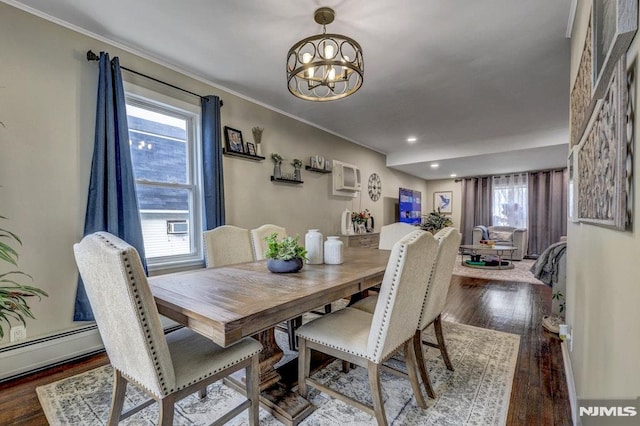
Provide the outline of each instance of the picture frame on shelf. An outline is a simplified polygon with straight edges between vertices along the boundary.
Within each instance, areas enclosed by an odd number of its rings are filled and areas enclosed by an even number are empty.
[[[227,126],[224,127],[225,142],[227,151],[234,152],[245,153],[245,149],[241,131]]]
[[[246,148],[247,152],[246,153],[250,155],[255,156],[257,155],[256,152],[255,144],[250,142],[246,142]]]
[[[448,214],[452,214],[452,191],[440,191],[433,193],[433,203],[434,209],[441,213]]]

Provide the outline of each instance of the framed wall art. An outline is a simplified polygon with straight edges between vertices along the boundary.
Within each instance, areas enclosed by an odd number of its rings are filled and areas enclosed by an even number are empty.
[[[598,100],[577,150],[578,192],[578,204],[577,209],[578,219],[582,222],[624,230],[627,226],[627,210],[626,179],[628,102],[626,61],[624,55],[618,62],[611,78],[603,99]]]
[[[570,150],[567,162],[568,177],[567,204],[567,219],[571,222],[578,222],[577,207],[578,209],[578,198],[577,194],[578,184],[578,146],[574,146]]]
[[[224,128],[224,132],[226,147],[227,151],[230,151],[243,153],[245,152],[244,148],[244,144],[241,131],[225,126]]]
[[[593,64],[592,68],[594,89],[592,98],[601,99],[607,89],[609,80],[619,58],[625,54],[637,30],[638,24],[638,0],[593,0],[591,25],[593,34],[593,46],[592,50]]]
[[[595,104],[595,100],[592,97],[592,27],[589,23],[577,74],[570,96],[570,116],[571,123],[570,146],[574,146],[579,143],[585,127]]]
[[[442,213],[451,214],[452,212],[452,191],[444,191],[442,192],[434,192],[433,196],[434,198],[433,202],[434,210],[438,210]]]

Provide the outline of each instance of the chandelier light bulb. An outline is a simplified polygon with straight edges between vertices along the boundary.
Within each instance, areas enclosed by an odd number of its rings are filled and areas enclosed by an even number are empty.
[[[334,56],[334,46],[330,44],[326,44],[324,50],[324,58],[327,59],[332,59]]]

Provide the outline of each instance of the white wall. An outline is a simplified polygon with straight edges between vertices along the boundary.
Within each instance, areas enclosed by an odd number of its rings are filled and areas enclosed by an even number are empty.
[[[325,235],[337,233],[340,213],[345,209],[369,209],[381,225],[383,218],[383,197],[397,198],[399,185],[426,192],[426,181],[386,168],[384,156],[183,75],[111,46],[0,3],[0,120],[7,125],[0,132],[0,214],[11,218],[6,224],[22,238],[24,245],[21,250],[20,268],[33,276],[35,284],[48,292],[50,297],[31,305],[37,320],[28,321],[27,334],[31,338],[71,329],[82,324],[72,322],[77,273],[71,246],[82,237],[93,142],[98,69],[97,63],[85,61],[86,50],[107,51],[113,56],[119,56],[122,65],[154,76],[197,93],[218,95],[223,99],[222,124],[241,130],[246,140],[253,141],[250,130],[254,126],[264,127],[263,154],[278,152],[289,159],[307,157],[315,154],[360,165],[365,183],[370,173],[377,172],[382,178],[382,196],[378,202],[372,202],[365,191],[363,200],[330,196],[330,176],[303,171],[304,185],[273,184],[269,179],[273,167],[269,160],[260,163],[224,157],[227,222],[244,227],[253,227],[269,222],[286,226],[289,232],[303,234],[310,228],[319,228]],[[127,81],[169,94],[198,105],[197,99],[124,72],[123,76]],[[6,337],[0,347],[8,345]]]
[[[427,181],[427,191],[426,198],[427,204],[426,211],[429,212],[434,210],[434,199],[433,194],[435,192],[452,191],[452,213],[450,217],[453,223],[453,227],[460,229],[461,219],[461,211],[462,195],[461,190],[462,186],[462,182],[457,182],[453,179],[445,179],[441,180]]]
[[[640,156],[636,155],[634,161],[634,192],[635,206],[633,218],[634,228],[633,232],[621,232],[586,224],[568,223],[567,323],[573,327],[573,348],[571,359],[578,398],[636,398],[640,393],[640,333],[638,329],[640,322],[640,237],[637,230],[640,225],[640,185],[637,178],[640,167]],[[575,79],[587,28],[592,1],[580,0],[578,4],[577,15],[571,43],[571,88]],[[627,54],[628,65],[636,64],[636,75],[634,91],[636,136],[640,118],[638,103],[638,70],[637,65],[640,43],[637,34]]]

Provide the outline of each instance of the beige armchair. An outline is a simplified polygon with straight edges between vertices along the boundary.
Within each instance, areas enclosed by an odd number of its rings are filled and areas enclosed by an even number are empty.
[[[526,229],[506,226],[487,226],[489,240],[494,240],[497,245],[508,245],[516,247],[518,248],[513,254],[513,260],[522,260],[527,253],[527,248],[528,238]],[[481,227],[476,226],[473,230],[473,237],[472,241],[473,245],[478,245],[483,238],[483,231]],[[484,252],[479,249],[478,254],[495,254],[491,251]]]
[[[246,368],[247,399],[231,410],[219,420],[225,421],[249,409],[249,425],[258,425],[259,354],[263,346],[252,338],[246,338],[229,347],[222,347],[187,328],[172,332],[165,336],[158,311],[144,272],[140,258],[135,248],[118,238],[106,232],[99,232],[87,236],[79,243],[74,245],[75,259],[94,313],[96,322],[110,362],[114,370],[114,384],[108,425],[117,425],[119,421],[147,406],[155,400],[160,405],[158,424],[164,426],[173,425],[175,402],[198,390],[203,397],[208,385],[241,369]],[[127,382],[134,383],[152,399],[122,413]]]

